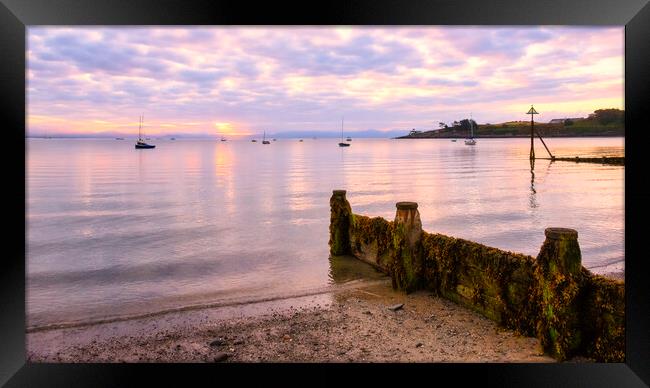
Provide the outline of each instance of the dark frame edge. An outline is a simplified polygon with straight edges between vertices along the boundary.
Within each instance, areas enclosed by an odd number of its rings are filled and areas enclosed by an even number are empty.
[[[0,360],[0,385],[10,379],[25,363],[25,298],[24,266],[25,228],[24,200],[21,205],[12,203],[7,210],[8,225],[14,226],[7,229],[7,241],[11,241],[5,254],[0,275],[0,330],[3,356]],[[3,136],[9,144],[25,144],[24,130],[25,126],[25,42],[26,26],[4,4],[0,4],[0,47],[2,47],[3,58],[0,62],[0,78],[3,90],[0,96],[1,115],[5,130]],[[13,202],[25,197],[25,166],[24,157],[14,158],[13,155],[21,155],[24,148],[13,146],[10,153],[3,153],[3,165],[12,167],[2,171],[6,181],[3,191]]]
[[[627,261],[630,254],[626,253],[626,288],[625,292],[626,304],[626,364],[645,384],[650,385],[650,330],[650,301],[647,297],[650,293],[650,287],[643,275],[647,273],[643,266],[641,253],[637,244],[641,244],[645,238],[643,228],[639,227],[647,222],[650,212],[647,200],[650,196],[650,191],[643,181],[639,179],[644,161],[644,152],[643,145],[650,141],[650,136],[642,119],[650,114],[647,103],[647,97],[650,93],[650,62],[648,58],[650,51],[650,2],[646,4],[625,26],[625,101],[626,113],[625,122],[626,132],[625,147],[628,160],[625,170],[626,193],[625,248],[626,252],[635,252],[636,260]],[[633,142],[627,135],[633,131]],[[629,74],[634,76],[628,80]]]
[[[601,364],[580,366],[582,371],[579,376],[587,379],[571,381],[583,384],[591,381],[598,386],[611,382],[623,382],[622,386],[635,386],[650,385],[650,340],[648,311],[650,310],[649,283],[644,279],[639,248],[631,245],[631,239],[639,245],[644,239],[643,231],[638,228],[650,216],[649,207],[645,200],[650,197],[650,193],[638,179],[643,161],[643,145],[648,144],[649,132],[629,134],[630,129],[642,127],[643,123],[640,118],[650,113],[643,103],[643,97],[649,95],[650,68],[645,57],[650,50],[650,4],[646,1],[631,0],[628,5],[629,14],[623,19],[617,13],[615,21],[624,19],[626,52],[625,63],[626,78],[625,87],[626,125],[627,131],[625,144],[628,161],[625,171],[626,191],[626,209],[634,209],[634,212],[626,212],[626,259],[635,248],[636,261],[626,262],[626,362],[622,364]],[[12,249],[10,254],[23,253],[22,263],[13,261],[13,257],[7,257],[0,275],[1,300],[0,335],[4,348],[0,368],[0,385],[24,386],[26,382],[48,382],[44,375],[54,376],[54,382],[62,384],[66,381],[61,379],[67,374],[79,374],[80,380],[91,381],[99,366],[33,364],[25,363],[24,299],[12,300],[17,292],[24,296],[25,264],[24,260],[25,236],[23,227],[10,230],[10,242],[23,241],[22,245]],[[24,83],[25,57],[25,35],[27,26],[38,20],[56,20],[58,24],[75,24],[84,19],[83,15],[63,16],[61,12],[49,15],[33,8],[34,1],[25,6],[15,1],[4,1],[0,6],[0,46],[9,48],[0,64],[0,78],[3,83],[2,102],[4,123],[11,129],[5,133],[11,142],[24,142],[26,100]],[[550,366],[515,365],[506,369],[511,376],[506,380],[530,383],[530,378],[521,379],[535,372],[532,368],[545,371],[538,384],[557,382],[550,376],[557,372],[570,373],[571,365],[559,364]],[[25,160],[23,156],[17,166],[15,157],[11,159],[11,166],[23,171],[11,170],[9,189],[13,198],[24,196]],[[10,225],[24,225],[24,202],[22,207],[12,207]],[[360,24],[359,13],[363,9],[348,6],[352,16],[344,19],[342,24]],[[114,12],[105,17],[95,14],[85,24],[94,24],[98,21],[109,25],[116,17]],[[156,372],[168,373],[164,367],[156,367]],[[628,82],[628,74],[634,74],[634,82]],[[564,15],[559,20],[571,24]],[[49,7],[54,7],[58,2],[52,1]],[[452,16],[446,24],[454,24]],[[506,15],[507,19],[513,20],[514,15]],[[610,22],[593,24],[619,24]],[[12,3],[9,9],[4,3]],[[523,20],[521,24],[526,24],[530,20]],[[11,97],[23,96],[22,100]],[[365,15],[372,19],[374,15]],[[634,332],[634,339],[629,335]]]
[[[91,1],[69,0],[2,0],[25,25],[174,25],[183,24],[206,25],[218,24],[229,25],[357,25],[361,24],[380,25],[581,25],[623,26],[628,23],[648,1],[646,0],[628,0],[616,2],[611,0],[546,0],[542,2],[507,0],[486,1],[470,0],[411,0],[407,3],[400,0],[345,0],[313,2],[255,2],[254,7],[248,1],[228,0],[155,1],[155,7],[151,7],[152,0],[95,0]]]

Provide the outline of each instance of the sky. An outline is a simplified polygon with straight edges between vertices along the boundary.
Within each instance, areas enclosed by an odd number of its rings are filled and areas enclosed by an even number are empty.
[[[624,27],[495,27],[479,26],[369,27],[355,26],[309,27],[182,27],[27,27],[27,135],[137,136],[139,116],[144,115],[145,134],[155,136],[167,135],[249,137],[261,134],[298,134],[304,132],[340,132],[343,117],[345,132],[430,130],[438,128],[438,122],[450,123],[471,117],[480,124],[530,119],[526,114],[532,103],[540,114],[534,120],[546,123],[553,118],[584,117],[598,108],[624,108]]]

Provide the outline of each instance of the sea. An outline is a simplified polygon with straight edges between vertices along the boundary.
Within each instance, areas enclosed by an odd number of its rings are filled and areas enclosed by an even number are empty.
[[[375,273],[358,270],[345,271],[329,257],[328,234],[331,190],[345,189],[354,213],[394,219],[397,201],[416,201],[425,231],[471,240],[505,250],[536,256],[545,238],[545,227],[576,228],[584,266],[596,274],[625,272],[624,231],[624,166],[544,160],[529,161],[529,138],[479,139],[474,147],[444,139],[352,139],[350,147],[338,147],[339,139],[279,139],[267,145],[240,140],[151,139],[156,149],[134,149],[135,139],[26,139],[26,144],[26,298],[27,326],[33,328],[159,313],[174,310],[312,294]],[[624,156],[624,137],[548,138],[545,143],[556,157]],[[536,140],[536,156],[546,157],[546,149]]]

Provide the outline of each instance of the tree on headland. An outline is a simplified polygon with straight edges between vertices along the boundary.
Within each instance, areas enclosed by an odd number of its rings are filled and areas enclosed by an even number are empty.
[[[443,122],[439,122],[438,124],[440,129],[444,128],[448,128],[447,124]]]
[[[601,124],[606,125],[612,123],[624,123],[624,111],[619,109],[599,109],[594,112],[594,116],[597,121]]]
[[[476,130],[477,126],[477,123],[472,119],[464,119],[459,122],[460,129],[469,131],[472,125],[473,125]]]

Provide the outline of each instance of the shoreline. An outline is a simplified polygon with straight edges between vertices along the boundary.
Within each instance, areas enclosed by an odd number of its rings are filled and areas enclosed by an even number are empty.
[[[176,307],[169,307],[158,310],[141,313],[114,315],[110,316],[84,318],[70,321],[27,326],[26,333],[62,329],[92,326],[109,323],[142,319],[176,313],[180,313],[197,310],[205,310],[219,308],[227,308],[241,306],[252,306],[261,305],[268,303],[280,302],[284,300],[301,300],[307,297],[313,296],[317,297],[335,292],[344,290],[355,287],[357,283],[362,282],[369,284],[373,284],[373,280],[364,280],[354,279],[338,285],[330,285],[295,293],[280,293],[251,299],[247,298],[234,298],[222,300],[184,305]]]
[[[403,293],[392,290],[389,278],[379,281],[361,282],[326,293],[241,305],[172,312],[155,316],[75,327],[44,330],[26,333],[27,362],[533,362],[557,362],[548,356],[542,354],[537,339],[521,336],[470,310],[427,292]],[[393,311],[388,307],[403,303],[401,308]]]
[[[246,310],[254,306],[263,306],[267,304],[281,304],[285,301],[291,300],[300,301],[310,297],[321,298],[325,295],[337,293],[347,290],[384,282],[386,280],[377,280],[378,269],[367,263],[354,260],[351,265],[357,271],[361,268],[365,268],[365,275],[355,274],[355,277],[322,287],[304,290],[300,292],[278,293],[262,297],[250,298],[233,298],[216,301],[209,301],[190,304],[139,313],[108,315],[82,318],[69,321],[27,325],[24,333],[34,333],[44,331],[78,328],[127,321],[131,321],[157,317],[170,314],[213,309],[236,308],[240,307]],[[615,280],[625,281],[625,271],[594,274]],[[263,315],[264,306],[251,314],[259,316]],[[309,301],[303,305],[310,306]],[[372,272],[368,271],[372,267]],[[385,274],[381,274],[382,279]]]

